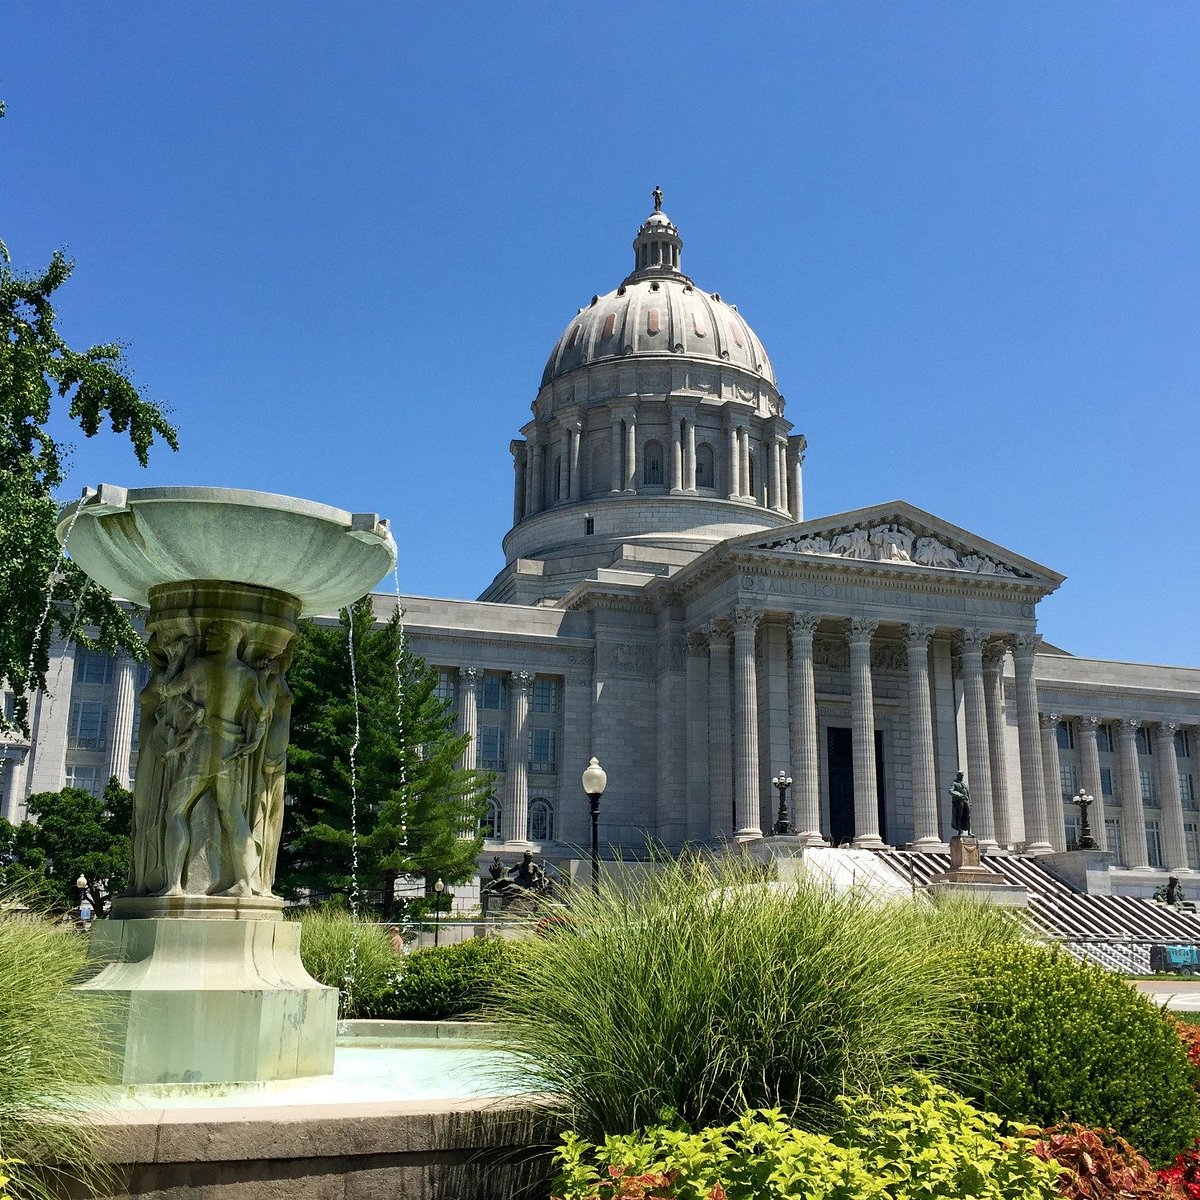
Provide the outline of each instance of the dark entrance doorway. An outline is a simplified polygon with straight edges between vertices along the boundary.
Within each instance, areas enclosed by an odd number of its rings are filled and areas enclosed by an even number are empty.
[[[830,809],[830,838],[834,846],[853,840],[855,833],[852,729],[832,726],[827,728],[827,744]],[[875,731],[875,750],[878,799],[878,816],[880,836],[886,843],[887,839],[882,731]]]

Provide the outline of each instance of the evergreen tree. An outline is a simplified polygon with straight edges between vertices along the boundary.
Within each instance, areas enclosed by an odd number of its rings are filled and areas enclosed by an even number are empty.
[[[355,758],[357,788],[358,872],[360,886],[370,892],[382,890],[385,910],[390,910],[391,887],[398,875],[420,875],[429,889],[439,876],[447,885],[473,878],[482,841],[478,829],[493,779],[490,774],[457,767],[467,736],[458,734],[451,705],[436,696],[437,673],[407,649],[398,615],[377,628],[368,597],[354,606],[337,627],[302,622],[288,676],[294,698],[288,766],[288,805],[277,877],[279,890],[294,896],[306,891],[348,896],[351,888],[352,850],[351,748],[356,734],[350,651],[352,629],[357,688],[359,737]]]

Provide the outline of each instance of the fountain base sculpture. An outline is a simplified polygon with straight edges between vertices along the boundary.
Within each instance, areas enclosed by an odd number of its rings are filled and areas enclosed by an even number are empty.
[[[339,993],[312,980],[300,962],[300,925],[283,920],[283,902],[272,891],[284,811],[285,776],[292,698],[285,676],[301,610],[330,612],[364,595],[395,562],[395,547],[385,524],[372,514],[352,514],[285,497],[201,488],[121,489],[104,486],[62,513],[59,530],[71,530],[69,551],[83,569],[115,593],[150,606],[146,624],[151,674],[142,692],[129,891],[114,903],[110,920],[95,923],[88,956],[104,966],[79,989],[102,995],[112,1004],[122,1083],[175,1084],[283,1080],[332,1072]]]

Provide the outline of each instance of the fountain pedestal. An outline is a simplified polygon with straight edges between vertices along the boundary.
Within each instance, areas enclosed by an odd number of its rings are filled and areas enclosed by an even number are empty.
[[[117,594],[150,606],[147,627],[151,675],[142,692],[129,891],[93,929],[89,957],[106,965],[80,989],[102,995],[111,1003],[122,1082],[133,1084],[271,1081],[332,1072],[338,994],[309,977],[299,957],[300,925],[282,920],[282,902],[272,891],[284,809],[286,759],[292,699],[285,677],[300,612],[335,610],[365,594],[395,562],[395,547],[385,524],[372,514],[352,514],[285,497],[199,488],[141,489],[99,488],[60,516],[60,538],[71,532],[69,551],[84,570]]]

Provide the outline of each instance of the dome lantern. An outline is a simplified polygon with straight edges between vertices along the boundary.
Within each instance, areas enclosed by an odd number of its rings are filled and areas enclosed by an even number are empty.
[[[656,187],[653,194],[655,206],[654,210],[639,229],[633,244],[635,258],[634,269],[624,282],[666,276],[685,279],[680,268],[682,241],[677,229],[662,210],[662,188]]]

